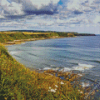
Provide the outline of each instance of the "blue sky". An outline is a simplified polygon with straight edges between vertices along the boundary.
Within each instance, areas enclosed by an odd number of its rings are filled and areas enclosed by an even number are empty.
[[[11,30],[36,30],[55,31],[64,31],[68,32],[68,31],[72,32],[72,31],[76,32],[87,33],[91,33],[100,34],[100,0],[0,0],[0,31]]]

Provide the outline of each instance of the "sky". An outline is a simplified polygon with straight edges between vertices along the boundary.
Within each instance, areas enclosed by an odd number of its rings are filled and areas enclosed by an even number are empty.
[[[89,33],[100,34],[100,0],[0,0],[0,31],[13,30],[36,30],[51,31],[55,31],[70,32]]]

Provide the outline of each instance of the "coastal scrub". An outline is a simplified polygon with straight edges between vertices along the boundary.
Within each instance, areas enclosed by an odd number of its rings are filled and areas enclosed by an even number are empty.
[[[16,61],[16,60],[11,57],[4,46],[0,44],[0,99],[3,100],[83,100],[84,94],[79,92],[78,88],[76,87],[75,89],[73,86],[70,82],[71,82],[71,80],[69,81],[62,80],[58,77],[54,76],[50,74],[46,74],[46,72],[42,73],[39,73],[35,71],[32,71]]]

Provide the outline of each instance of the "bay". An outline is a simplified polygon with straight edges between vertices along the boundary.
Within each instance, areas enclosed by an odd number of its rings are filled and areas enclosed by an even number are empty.
[[[83,80],[82,84],[84,87],[84,82],[86,83],[87,81],[88,85],[88,86],[92,84],[96,85],[97,84],[93,83],[96,79],[99,84],[100,80],[100,36],[84,36],[82,37],[65,38],[55,39],[50,39],[34,41],[31,41],[20,44],[7,46],[8,50],[9,53],[19,62],[25,65],[26,67],[31,68],[43,70],[51,69],[55,70],[64,71],[64,72],[69,71],[73,71],[79,73],[85,74],[85,75],[82,80]],[[95,98],[99,96],[98,92],[95,97]],[[99,85],[98,89],[100,87]]]

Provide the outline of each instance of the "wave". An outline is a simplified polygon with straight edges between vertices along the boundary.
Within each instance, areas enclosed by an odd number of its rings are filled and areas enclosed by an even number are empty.
[[[79,62],[78,66],[75,66],[71,68],[65,67],[59,71],[64,71],[65,72],[75,70],[79,71],[83,71],[88,70],[94,67],[95,67],[95,66],[87,64],[80,64]]]
[[[49,67],[45,67],[40,70],[53,70],[56,71],[54,70],[59,71],[67,72],[76,70],[79,71],[83,71],[88,70],[94,67],[95,67],[95,66],[87,64],[80,64],[79,62],[78,66],[74,66],[70,68],[68,67],[60,67],[52,66],[52,65]]]
[[[42,63],[42,65],[47,66],[51,66],[51,65],[46,63]]]
[[[16,57],[20,59],[21,59],[22,62],[22,60],[26,62],[30,62],[32,65],[32,61],[31,61],[26,58],[24,58],[18,55],[13,55]]]
[[[88,87],[90,86],[89,82],[83,82],[81,83],[82,87],[85,87],[83,88]]]
[[[81,71],[88,70],[94,67],[93,65],[85,64],[80,64],[79,62],[78,66],[72,68],[75,70],[80,70]]]
[[[39,56],[32,53],[28,53],[26,54],[32,55],[37,57]]]
[[[51,70],[58,71],[60,69],[58,67],[54,68],[46,67],[41,70]]]
[[[18,58],[23,59],[21,56],[15,55],[14,56]]]
[[[70,68],[64,68],[59,71],[61,71],[65,72],[73,70]]]
[[[17,53],[19,52],[16,51],[11,51],[9,52],[12,56],[13,55]]]
[[[56,62],[62,62],[60,60],[52,59],[48,59],[48,60]]]
[[[100,61],[96,60],[90,60],[88,61],[99,63],[100,65]]]

